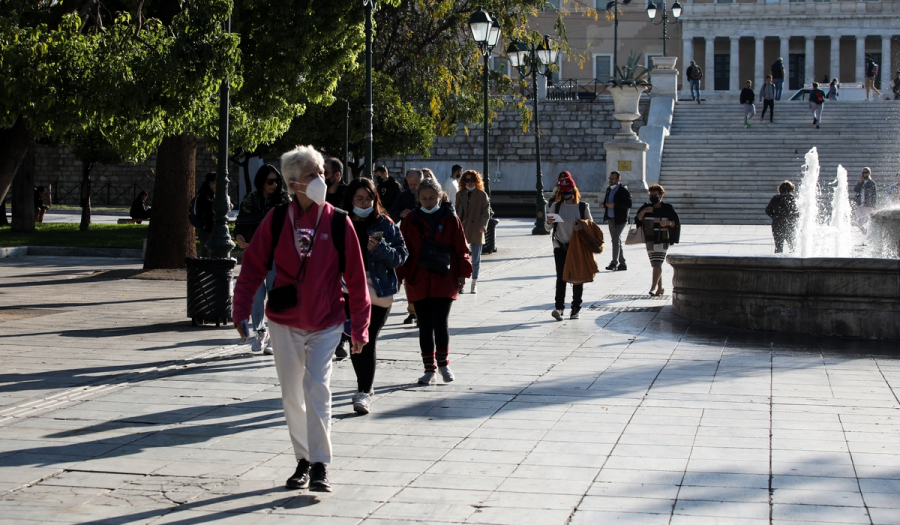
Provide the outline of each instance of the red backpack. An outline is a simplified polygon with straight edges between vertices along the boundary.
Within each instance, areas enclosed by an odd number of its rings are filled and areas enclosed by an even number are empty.
[[[825,99],[824,94],[821,90],[817,89],[816,89],[812,91],[812,97],[815,103],[819,104],[823,104]]]

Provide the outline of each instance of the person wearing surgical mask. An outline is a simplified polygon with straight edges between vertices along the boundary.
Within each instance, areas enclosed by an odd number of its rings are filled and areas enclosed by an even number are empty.
[[[282,403],[297,465],[295,472],[286,481],[286,488],[326,492],[332,491],[327,476],[327,464],[332,461],[330,379],[335,348],[343,333],[346,317],[342,292],[342,280],[348,292],[350,317],[351,351],[359,354],[367,342],[371,306],[367,287],[365,266],[354,226],[348,216],[337,215],[334,207],[325,201],[324,158],[312,146],[299,146],[281,156],[281,170],[294,201],[269,212],[257,229],[243,257],[241,269],[234,291],[233,316],[235,326],[242,338],[246,340],[254,296],[267,275],[270,260],[276,273],[265,311],[278,379],[281,387]],[[343,228],[343,250],[346,268],[341,272],[333,227]],[[276,215],[281,221],[281,225],[272,225]]]
[[[670,246],[680,241],[680,220],[673,206],[662,201],[665,191],[661,185],[655,184],[648,187],[649,201],[638,209],[634,223],[643,228],[647,251],[651,264],[652,272],[650,296],[662,296],[665,292],[662,281],[662,266],[666,258],[667,251]]]
[[[477,280],[479,276],[482,249],[485,242],[485,234],[490,216],[490,199],[484,190],[484,186],[481,174],[474,170],[467,170],[461,175],[456,196],[456,211],[464,230],[470,248],[473,271],[471,279],[470,293],[477,293]],[[459,293],[464,293],[462,287]]]
[[[406,282],[407,300],[414,305],[418,320],[420,347],[425,373],[417,382],[426,385],[435,383],[438,370],[444,382],[454,381],[455,377],[449,366],[449,315],[452,304],[467,278],[472,275],[472,267],[467,240],[461,222],[454,212],[452,204],[445,202],[441,185],[433,178],[421,180],[417,188],[418,206],[401,223],[400,229],[409,253],[406,263],[397,270],[398,279]]]
[[[551,230],[551,235],[556,273],[556,283],[554,301],[554,308],[551,314],[556,321],[562,321],[564,317],[565,298],[568,284],[564,278],[564,270],[569,251],[569,247],[575,231],[581,231],[580,220],[593,221],[589,205],[581,200],[581,196],[574,179],[569,171],[565,171],[559,175],[558,190],[555,202],[548,203],[547,215],[547,223]],[[579,319],[582,302],[584,285],[580,283],[572,283],[573,292],[569,319],[574,320]]]
[[[398,279],[395,270],[407,260],[408,252],[398,226],[393,223],[382,206],[379,194],[373,182],[366,178],[358,178],[349,183],[344,208],[351,210],[350,215],[361,250],[366,271],[368,290],[372,305],[369,323],[369,339],[359,353],[351,353],[350,357],[357,379],[357,393],[353,396],[352,405],[355,412],[361,415],[369,414],[376,366],[376,340],[391,310],[394,294],[398,293]]]

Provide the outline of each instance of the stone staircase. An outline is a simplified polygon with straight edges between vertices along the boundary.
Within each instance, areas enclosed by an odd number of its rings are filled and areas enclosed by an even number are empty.
[[[742,107],[737,103],[712,102],[699,105],[683,101],[676,105],[670,137],[666,138],[661,162],[660,183],[666,190],[665,200],[675,207],[685,224],[769,224],[764,209],[781,181],[788,179],[799,184],[805,155],[814,145],[818,149],[821,169],[820,184],[822,188],[834,180],[838,163],[847,168],[851,191],[863,166],[871,166],[880,193],[885,192],[900,169],[900,102],[888,101],[826,102],[820,129],[815,129],[806,101],[776,101],[775,122],[760,121],[758,112],[750,128],[744,128]]]

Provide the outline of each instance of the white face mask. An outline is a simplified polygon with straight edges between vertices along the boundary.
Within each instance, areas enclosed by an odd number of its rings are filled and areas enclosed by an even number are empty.
[[[466,187],[468,191],[472,191],[476,189],[477,186],[475,185],[466,185]]]
[[[317,177],[307,184],[304,194],[318,205],[320,205],[325,202],[326,198],[327,186],[324,180],[321,177]]]
[[[433,208],[429,209],[422,206],[420,208],[424,213],[428,214],[432,214],[438,210],[439,208],[440,210],[440,205],[438,202],[438,204],[433,207]]]

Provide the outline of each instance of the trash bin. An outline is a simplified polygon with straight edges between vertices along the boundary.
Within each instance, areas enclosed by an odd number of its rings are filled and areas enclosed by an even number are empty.
[[[496,228],[499,222],[494,216],[491,216],[485,234],[485,243],[482,250],[483,255],[497,252],[496,242],[495,244],[496,236]]]
[[[217,327],[231,322],[233,307],[233,292],[234,284],[233,277],[236,259],[186,258],[187,274],[187,317],[191,318],[193,327],[206,322],[215,322]]]

